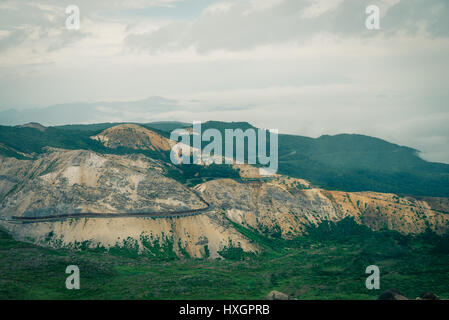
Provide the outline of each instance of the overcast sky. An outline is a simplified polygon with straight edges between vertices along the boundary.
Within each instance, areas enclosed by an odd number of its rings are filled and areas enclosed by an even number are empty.
[[[105,117],[92,122],[107,121],[205,120],[246,121],[265,128],[276,128],[283,132],[316,137],[322,134],[353,133],[367,134],[421,150],[423,157],[429,160],[449,163],[449,0],[236,0],[224,1],[202,0],[96,0],[64,0],[16,1],[0,0],[0,110],[35,108],[64,103],[108,101],[135,101],[157,96],[169,99],[171,107],[166,109],[158,105],[134,113],[133,109],[118,111],[99,105]],[[71,4],[77,5],[82,13],[80,30],[67,30],[65,7]],[[376,4],[381,9],[380,30],[367,30],[365,7]],[[72,119],[61,119],[61,123],[70,123]]]

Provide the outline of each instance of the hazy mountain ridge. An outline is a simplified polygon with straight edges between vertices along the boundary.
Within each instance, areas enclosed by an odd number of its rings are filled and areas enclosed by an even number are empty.
[[[67,103],[54,105],[42,108],[33,108],[20,110],[10,109],[4,111],[0,111],[0,124],[5,125],[18,125],[29,122],[38,122],[46,126],[55,125],[66,123],[69,118],[71,123],[92,123],[117,119],[125,119],[129,122],[140,120],[139,114],[151,114],[151,112],[159,112],[178,109],[178,105],[177,101],[156,96],[134,101],[102,101],[90,103],[85,102]],[[129,113],[134,114],[133,118],[129,118]]]

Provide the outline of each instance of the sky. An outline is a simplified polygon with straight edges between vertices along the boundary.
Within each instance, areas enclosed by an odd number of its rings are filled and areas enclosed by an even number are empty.
[[[86,116],[79,122],[132,121],[146,122],[163,120],[196,121],[200,120],[247,121],[259,127],[277,129],[281,132],[316,137],[324,134],[355,133],[370,135],[420,150],[422,157],[428,160],[449,163],[449,0],[234,0],[224,1],[202,0],[69,0],[54,0],[18,1],[0,0],[0,124],[10,108],[24,112],[29,109],[76,107]],[[377,5],[380,10],[380,30],[368,30],[365,25],[368,5]],[[68,30],[65,23],[68,16],[64,10],[70,4],[80,8],[80,29]],[[46,125],[71,123],[76,118],[61,116]]]

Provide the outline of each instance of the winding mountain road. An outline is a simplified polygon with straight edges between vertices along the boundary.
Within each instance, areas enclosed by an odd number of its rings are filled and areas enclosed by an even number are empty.
[[[68,219],[93,218],[127,218],[136,217],[141,218],[145,217],[150,218],[178,218],[197,215],[213,210],[213,206],[206,201],[198,192],[194,191],[196,195],[206,206],[206,207],[198,209],[194,209],[159,212],[140,212],[118,213],[85,213],[65,214],[48,216],[34,217],[26,217],[12,216],[11,219],[0,218],[0,220],[12,223],[33,223],[55,221],[59,221]]]

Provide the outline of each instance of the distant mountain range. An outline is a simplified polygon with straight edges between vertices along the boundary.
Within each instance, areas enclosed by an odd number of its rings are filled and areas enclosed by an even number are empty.
[[[105,101],[101,102],[87,103],[82,102],[76,103],[59,104],[41,108],[36,108],[20,110],[11,109],[0,112],[0,125],[18,125],[30,122],[38,122],[44,125],[54,125],[67,123],[68,118],[71,123],[93,123],[106,120],[115,121],[122,118],[125,121],[138,121],[142,115],[148,116],[155,112],[159,113],[166,112],[179,108],[177,101],[160,97],[151,97],[146,99],[133,101],[109,102]]]

